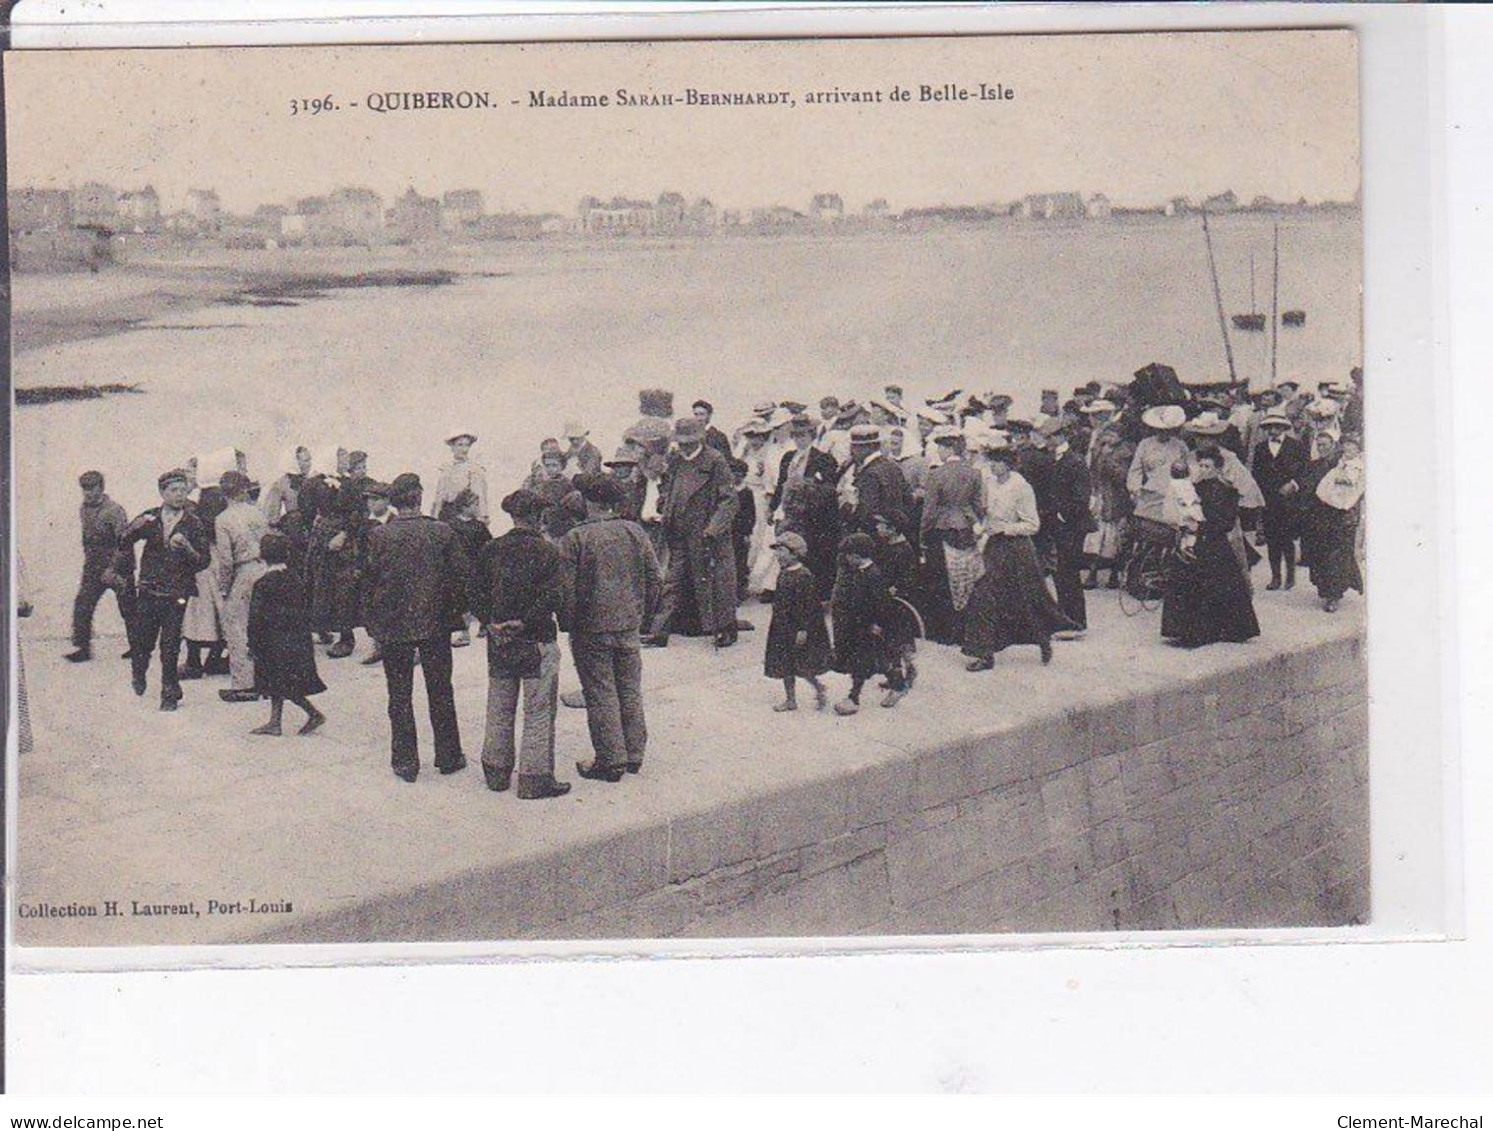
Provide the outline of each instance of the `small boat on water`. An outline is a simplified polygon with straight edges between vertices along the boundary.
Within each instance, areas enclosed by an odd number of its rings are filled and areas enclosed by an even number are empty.
[[[1290,327],[1299,327],[1304,326],[1306,319],[1306,311],[1297,309],[1284,312],[1281,316],[1281,321],[1282,325]]]
[[[1234,314],[1230,320],[1235,328],[1242,331],[1259,332],[1264,330],[1267,320],[1265,315],[1257,311],[1255,288],[1255,260],[1251,252],[1250,263],[1251,297],[1251,312],[1246,314]]]

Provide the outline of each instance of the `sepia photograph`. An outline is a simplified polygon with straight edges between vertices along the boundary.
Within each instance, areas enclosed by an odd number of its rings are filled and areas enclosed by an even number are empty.
[[[5,55],[17,627],[13,935],[16,947],[918,937],[1355,927],[1371,924],[1363,274],[1357,36],[1321,29],[1085,35],[26,51]]]

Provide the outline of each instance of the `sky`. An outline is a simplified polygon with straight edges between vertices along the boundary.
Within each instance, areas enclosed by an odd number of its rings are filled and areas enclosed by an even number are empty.
[[[1351,199],[1359,186],[1357,39],[1348,31],[1236,32],[855,40],[26,51],[5,55],[10,183],[62,188],[97,179],[122,190],[154,185],[168,210],[181,207],[188,188],[215,188],[231,212],[360,184],[391,198],[411,186],[428,195],[468,186],[483,191],[487,209],[571,212],[585,195],[654,197],[666,189],[709,198],[725,209],[781,204],[804,208],[813,193],[838,192],[851,210],[881,196],[896,210],[939,204],[1004,203],[1034,192],[1104,193],[1118,204],[1144,204],[1232,189],[1243,199]],[[530,90],[616,95],[617,89],[681,93],[690,87],[703,91],[786,91],[796,106],[532,109]],[[490,108],[376,114],[365,107],[370,91],[485,91]],[[1015,91],[1010,100],[920,101],[920,86],[977,88],[982,83]],[[807,91],[881,90],[881,104],[808,105]],[[290,115],[291,101],[329,96],[342,108],[330,113]],[[886,100],[894,85],[913,92],[907,103]]]

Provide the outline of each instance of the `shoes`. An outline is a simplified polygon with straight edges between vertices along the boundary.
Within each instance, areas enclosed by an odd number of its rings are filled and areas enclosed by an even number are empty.
[[[179,686],[163,687],[162,692],[162,699],[170,698],[173,702],[180,702],[183,698],[183,692]]]
[[[994,657],[981,657],[969,661],[965,666],[966,672],[978,672],[992,670],[994,667]]]
[[[714,645],[717,649],[722,649],[730,647],[736,644],[738,640],[738,634],[736,628],[732,627],[717,634],[715,638]]]
[[[784,713],[797,710],[797,703],[793,700],[786,699],[772,706],[773,712]]]
[[[128,649],[120,655],[120,659],[128,660],[133,657],[133,649]]]
[[[326,715],[318,713],[309,717],[306,721],[297,731],[298,735],[305,736],[312,734],[326,722]]]
[[[455,762],[444,765],[437,765],[438,772],[443,775],[450,775],[461,771],[467,767],[467,761],[463,755]]]
[[[1091,575],[1082,581],[1082,588],[1085,590],[1095,590],[1099,588],[1099,584],[1097,576]]]
[[[588,763],[576,762],[577,773],[585,779],[615,783],[620,782],[624,774],[623,767],[611,767],[599,764],[594,761]]]
[[[454,648],[470,647],[471,643],[471,638],[468,631],[463,630],[453,634],[450,645]]]
[[[651,648],[663,648],[668,646],[669,640],[669,633],[655,633],[643,636],[640,642],[642,647]]]
[[[624,764],[624,768],[626,773],[635,775],[640,774],[642,766],[642,762],[629,762]]]
[[[505,772],[484,764],[483,769],[486,786],[491,792],[505,792],[510,788],[511,780],[511,771]]]
[[[736,619],[734,628],[738,632],[754,632],[756,626],[750,621],[743,619]]]
[[[893,708],[905,697],[907,693],[905,689],[893,689],[888,691],[881,701],[882,708]]]
[[[204,678],[204,668],[200,666],[190,666],[190,665],[180,670],[178,678],[181,680],[199,680]]]
[[[1042,641],[1039,646],[1041,662],[1044,665],[1050,664],[1053,657],[1053,650],[1050,641]]]
[[[517,783],[516,794],[520,800],[539,800],[560,797],[569,793],[571,788],[570,783],[558,781],[551,775],[546,774],[536,775],[527,775],[519,774]]]
[[[381,664],[383,658],[380,650],[375,649],[370,655],[361,661],[362,666],[375,666]]]
[[[282,731],[280,727],[270,723],[265,724],[248,732],[252,736],[282,736]]]
[[[223,689],[218,693],[221,700],[232,703],[255,702],[260,698],[259,693],[251,689]]]
[[[1294,578],[1288,578],[1282,587],[1286,592],[1295,588],[1295,582]]]
[[[178,708],[178,698],[163,697],[160,702],[159,706],[159,710],[165,712],[175,712]]]
[[[338,659],[347,657],[353,654],[355,646],[353,641],[342,639],[333,644],[327,651],[326,656],[331,659]]]
[[[394,771],[395,776],[408,783],[415,783],[418,773],[418,768],[395,768]]]
[[[827,693],[822,686],[814,688],[816,710],[821,711],[825,710],[828,704],[828,697]]]
[[[143,696],[147,688],[146,678],[142,677],[132,678],[132,689],[137,696]]]
[[[328,644],[332,642],[332,634],[328,632],[318,632],[315,634],[317,643],[324,645]]]
[[[1119,576],[1117,572],[1111,570],[1111,575],[1105,587],[1107,590],[1115,590],[1119,589],[1121,584]]]
[[[574,709],[583,709],[587,706],[584,691],[578,690],[574,691],[562,692],[560,696],[560,700],[563,706]]]
[[[87,647],[81,647],[65,655],[64,659],[72,663],[79,663],[91,661],[91,650]]]
[[[1265,587],[1265,591],[1275,591],[1281,589],[1281,581],[1277,578],[1273,578]]]
[[[838,702],[834,706],[834,710],[837,715],[844,716],[848,716],[855,715],[859,710],[859,705],[848,698]]]

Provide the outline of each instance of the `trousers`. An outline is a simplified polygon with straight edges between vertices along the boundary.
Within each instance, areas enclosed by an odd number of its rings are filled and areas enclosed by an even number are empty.
[[[75,648],[88,648],[91,643],[95,610],[103,595],[113,587],[120,614],[128,634],[134,617],[136,600],[133,585],[127,580],[122,580],[117,587],[108,586],[101,579],[102,570],[84,571],[74,603],[72,621],[72,642]]]
[[[486,724],[481,758],[483,765],[505,774],[513,773],[516,758],[516,726],[519,701],[523,701],[523,735],[517,754],[519,775],[554,775],[555,733],[561,651],[557,642],[539,644],[541,657],[540,670],[536,677],[524,678],[490,675],[488,684]]]
[[[148,672],[152,651],[158,642],[163,695],[170,693],[176,697],[180,696],[178,665],[187,598],[167,596],[141,591],[137,598],[131,638],[131,664],[133,677],[138,681],[144,680]]]
[[[596,761],[603,766],[642,765],[647,741],[641,682],[642,666],[638,632],[594,633],[571,632],[570,637],[572,657],[585,695],[588,726]]]
[[[1054,534],[1055,566],[1053,577],[1058,605],[1066,617],[1081,629],[1086,629],[1086,600],[1081,578],[1084,556],[1084,532],[1074,527],[1064,526]]]
[[[227,648],[230,668],[230,687],[235,690],[252,690],[255,685],[255,669],[248,643],[248,630],[250,599],[255,582],[266,571],[264,563],[256,560],[238,564],[230,592],[222,601],[220,608],[220,621]]]
[[[418,738],[413,708],[414,660],[417,650],[420,657],[435,745],[435,763],[438,769],[460,765],[463,758],[452,681],[452,652],[449,634],[444,631],[426,641],[381,641],[388,696],[388,714],[391,726],[391,766],[397,770],[419,770]]]

